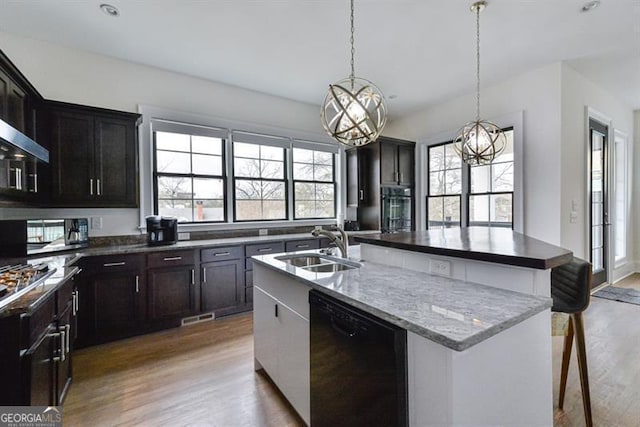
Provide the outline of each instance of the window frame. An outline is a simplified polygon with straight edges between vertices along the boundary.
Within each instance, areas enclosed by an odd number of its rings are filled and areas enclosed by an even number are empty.
[[[458,223],[457,227],[462,227],[462,223],[464,215],[463,207],[464,181],[464,173],[462,163],[460,169],[461,173],[460,192],[461,193],[455,194],[444,193],[440,195],[430,195],[431,183],[430,155],[431,149],[442,146],[443,147],[453,143],[453,141],[446,141],[444,142],[436,143],[428,146],[426,150],[427,154],[427,159],[426,163],[427,167],[426,180],[427,180],[426,191],[426,202],[425,207],[426,211],[426,220],[425,225],[427,229],[431,229],[429,226],[429,198],[437,198],[444,199],[448,197],[457,197],[460,208],[460,217],[458,221],[451,222],[452,226],[446,226],[447,224],[444,218],[441,226],[432,228],[456,228],[453,224]],[[454,169],[446,169],[446,165],[444,169],[435,172],[444,172],[446,178],[446,172]]]
[[[613,245],[612,249],[613,255],[613,264],[614,268],[620,268],[628,262],[629,252],[628,238],[629,222],[630,215],[629,214],[631,196],[630,171],[633,169],[629,167],[630,156],[630,152],[627,134],[614,128],[613,146],[612,173],[613,188],[612,201],[613,208]],[[619,231],[618,229],[620,217],[624,223],[624,231],[621,236],[624,236],[624,254],[620,257],[616,252],[616,248],[618,244]],[[623,170],[619,171],[617,158],[621,147],[624,155],[622,160]],[[619,211],[618,197],[623,196],[623,212]],[[618,178],[623,177],[623,188],[618,187]],[[621,172],[622,176],[617,174]]]
[[[231,179],[234,190],[231,195],[231,200],[233,215],[233,223],[265,222],[284,221],[289,220],[289,201],[288,156],[287,149],[283,147],[277,147],[282,149],[283,153],[283,179],[243,177],[237,177],[235,174],[235,150],[234,146],[235,142],[249,144],[260,146],[271,146],[266,144],[250,143],[232,139],[230,142],[230,151]],[[284,186],[284,199],[285,203],[284,212],[284,218],[270,219],[253,219],[241,220],[237,219],[237,201],[235,188],[237,187],[236,183],[238,180],[243,181],[261,181],[282,182]],[[269,199],[254,199],[262,202]],[[261,153],[257,160],[262,161]]]
[[[293,215],[292,218],[294,221],[311,220],[324,220],[337,218],[338,212],[337,199],[338,201],[337,192],[337,179],[336,160],[337,154],[329,151],[316,150],[312,148],[305,148],[292,146],[291,151],[291,172],[292,194],[292,211]],[[333,207],[334,217],[308,217],[300,218],[296,217],[296,205],[295,184],[297,183],[320,184],[326,185],[331,183],[333,187]],[[296,148],[308,150],[315,152],[326,152],[332,155],[332,181],[299,180],[295,180],[294,169],[295,162],[293,156],[295,147]],[[314,203],[319,200],[314,199]],[[313,166],[317,165],[313,162]]]
[[[221,155],[221,175],[169,173],[159,173],[157,169],[157,132],[174,133],[179,133],[179,132],[167,130],[153,130],[151,134],[152,144],[153,204],[153,211],[154,215],[159,215],[159,205],[158,176],[191,178],[192,182],[192,190],[193,188],[193,179],[199,178],[210,179],[218,179],[222,180],[222,191],[223,219],[216,221],[194,221],[195,199],[192,194],[191,200],[192,204],[191,211],[192,221],[179,222],[179,224],[217,224],[226,223],[228,218],[227,200],[228,196],[227,191],[227,171],[226,150],[227,138],[217,137],[222,140]],[[190,157],[191,169],[193,169],[192,147],[190,147]],[[190,133],[181,133],[190,137],[190,145],[192,136],[203,136]]]

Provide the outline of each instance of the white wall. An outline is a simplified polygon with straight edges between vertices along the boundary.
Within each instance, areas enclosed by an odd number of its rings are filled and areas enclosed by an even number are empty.
[[[572,250],[577,256],[589,259],[589,241],[587,232],[589,219],[587,203],[587,186],[586,165],[588,148],[586,130],[586,107],[596,110],[611,120],[612,127],[628,135],[629,142],[633,141],[633,111],[601,87],[588,80],[567,64],[562,64],[562,199],[561,214],[562,246]],[[632,227],[627,250],[630,260],[633,261],[633,231],[636,227],[631,216],[628,226]],[[572,200],[577,200],[578,220],[574,223],[569,222]],[[633,165],[630,158],[629,169]]]
[[[523,155],[524,165],[524,232],[529,235],[556,244],[560,244],[560,182],[561,178],[560,143],[561,124],[560,103],[561,64],[557,63],[536,69],[491,87],[482,88],[481,97],[481,113],[483,118],[491,120],[519,111],[524,111]],[[435,106],[390,123],[384,134],[420,141],[427,140],[438,134],[453,131],[475,118],[475,94],[471,93]]]
[[[640,110],[636,110],[634,114],[634,136],[632,140],[634,143],[634,166],[632,169],[633,184],[632,191],[632,198],[633,208],[630,223],[634,225],[635,229],[635,237],[634,256],[635,262],[634,271],[640,271],[640,224],[638,220],[640,217]],[[631,232],[630,237],[634,235]]]
[[[319,117],[319,106],[298,102],[133,63],[40,41],[20,37],[0,31],[0,47],[45,98],[55,100],[132,112],[137,112],[139,103],[176,111],[190,112],[205,116],[216,117],[295,130],[324,136]],[[75,216],[103,216],[103,230],[90,230],[92,236],[138,233],[138,209],[80,209],[68,210],[0,209],[0,218]]]

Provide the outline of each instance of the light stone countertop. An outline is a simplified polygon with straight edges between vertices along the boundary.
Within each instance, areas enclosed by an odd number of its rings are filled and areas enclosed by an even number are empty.
[[[467,349],[551,307],[553,302],[550,298],[534,296],[410,270],[364,261],[361,268],[332,273],[314,273],[291,265],[277,259],[278,254],[253,256],[254,262],[280,272],[337,299],[444,346],[459,351]],[[359,262],[359,247],[354,247],[350,254],[350,260]]]

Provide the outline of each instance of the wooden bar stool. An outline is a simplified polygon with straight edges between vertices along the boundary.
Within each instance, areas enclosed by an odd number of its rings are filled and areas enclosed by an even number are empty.
[[[551,294],[553,301],[552,311],[570,314],[570,320],[568,328],[568,333],[565,337],[562,362],[558,408],[562,409],[564,401],[568,371],[574,335],[576,339],[576,347],[585,418],[585,422],[588,427],[592,427],[592,418],[586,354],[584,330],[582,312],[589,306],[592,275],[592,265],[588,262],[575,257],[568,263],[552,269],[551,278]]]

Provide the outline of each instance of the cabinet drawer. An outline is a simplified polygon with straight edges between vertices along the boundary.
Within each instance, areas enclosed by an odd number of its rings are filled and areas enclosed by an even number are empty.
[[[285,242],[285,248],[286,252],[291,252],[318,249],[320,248],[320,243],[319,239],[308,239],[289,241]]]
[[[29,348],[39,339],[55,318],[55,311],[56,307],[54,295],[51,295],[29,315],[22,318],[25,334],[23,338],[22,348]]]
[[[250,257],[256,255],[265,255],[275,253],[280,253],[285,251],[285,247],[284,242],[280,241],[281,242],[267,242],[260,244],[253,244],[245,246],[245,253],[246,257]]]
[[[165,251],[147,254],[147,265],[149,268],[156,267],[167,267],[175,265],[190,265],[195,263],[194,260],[195,258],[193,250],[185,250],[181,251]]]
[[[205,249],[201,250],[201,262],[220,261],[238,259],[243,257],[243,246],[233,246],[231,247],[220,247]]]
[[[140,254],[141,255],[119,255],[97,256],[88,258],[84,260],[82,265],[91,271],[108,272],[116,272],[137,270],[144,267],[144,255]]]

